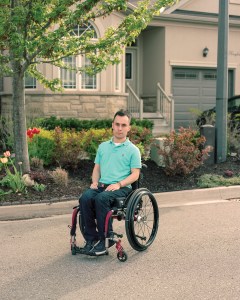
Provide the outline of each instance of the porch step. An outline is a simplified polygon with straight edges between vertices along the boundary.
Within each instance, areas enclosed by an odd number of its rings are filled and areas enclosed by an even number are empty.
[[[170,132],[170,128],[163,117],[160,113],[143,113],[143,118],[146,119],[153,121],[154,125],[153,130],[152,132],[154,137],[158,137],[168,133]]]

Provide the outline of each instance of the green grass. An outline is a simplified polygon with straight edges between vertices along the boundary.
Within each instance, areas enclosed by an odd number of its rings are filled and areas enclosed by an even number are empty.
[[[230,178],[226,178],[226,177],[220,175],[204,174],[199,178],[198,183],[197,183],[200,188],[209,188],[221,186],[227,186],[236,185],[240,185],[240,176],[235,176]]]

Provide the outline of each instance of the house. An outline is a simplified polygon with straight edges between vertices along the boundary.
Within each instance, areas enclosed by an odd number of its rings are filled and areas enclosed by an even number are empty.
[[[61,93],[54,93],[45,89],[32,78],[26,78],[26,97],[27,109],[33,115],[68,117],[74,117],[82,119],[110,118],[118,108],[128,108],[137,117],[146,117],[156,121],[155,131],[165,132],[175,127],[192,125],[196,117],[195,113],[215,106],[218,32],[218,8],[219,0],[180,0],[174,6],[166,8],[159,16],[155,17],[149,25],[131,46],[127,47],[119,65],[110,66],[104,71],[94,76],[79,75],[47,66],[41,66],[49,77],[62,77],[64,84],[65,91]],[[240,94],[240,64],[240,0],[229,0],[229,32],[228,71],[229,77],[228,92],[229,96]],[[95,23],[87,24],[85,28],[76,28],[76,34],[81,34],[81,30],[86,30],[90,27],[95,29],[95,38],[102,36],[105,28],[116,25],[122,17],[122,13],[117,12],[104,19],[96,19]],[[1,102],[1,111],[4,115],[10,110],[11,86],[11,78],[4,78],[2,83]],[[85,64],[89,63],[83,58],[68,58],[67,63]],[[130,1],[129,8],[130,10],[137,1]]]

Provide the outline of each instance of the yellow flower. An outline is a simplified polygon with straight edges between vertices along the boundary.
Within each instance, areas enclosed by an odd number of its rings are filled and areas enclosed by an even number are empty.
[[[4,164],[6,164],[8,162],[8,158],[6,157],[2,158],[0,158],[0,161]]]

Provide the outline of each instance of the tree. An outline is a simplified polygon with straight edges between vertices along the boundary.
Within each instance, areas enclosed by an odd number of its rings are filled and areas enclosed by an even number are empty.
[[[1,0],[0,7],[0,76],[12,76],[12,89],[14,148],[17,162],[22,162],[24,173],[30,171],[29,162],[26,131],[26,123],[24,81],[25,74],[34,77],[46,87],[55,90],[61,90],[61,83],[59,79],[48,80],[39,70],[38,66],[43,63],[51,64],[62,68],[71,69],[70,65],[64,65],[63,58],[74,55],[84,54],[91,60],[91,66],[75,69],[76,73],[84,71],[90,74],[102,71],[107,65],[117,63],[125,45],[132,43],[139,34],[147,25],[155,14],[159,13],[161,7],[173,4],[174,0],[157,0],[152,2],[151,0],[138,1],[137,7],[128,10],[127,1],[121,0],[107,0],[103,1],[89,0],[78,1],[70,0]],[[103,37],[99,38],[96,42],[92,42],[92,31],[87,31],[78,38],[72,34],[74,26],[86,24],[91,20],[98,18],[105,17],[115,11],[126,11],[125,16],[117,28],[108,28]]]

